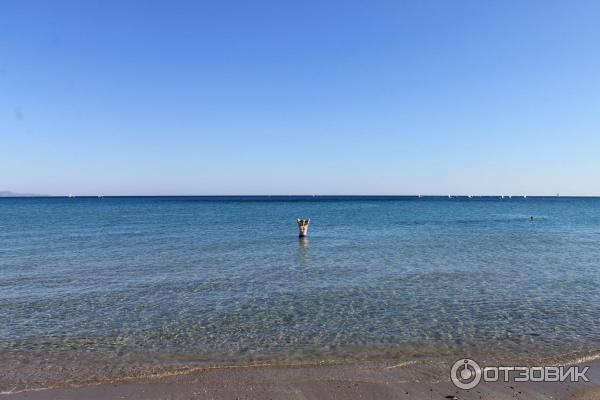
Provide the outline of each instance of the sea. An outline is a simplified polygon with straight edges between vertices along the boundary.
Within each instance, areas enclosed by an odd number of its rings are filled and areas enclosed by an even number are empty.
[[[476,353],[491,359],[537,362],[595,356],[600,348],[600,198],[555,197],[317,196],[195,196],[187,197],[96,197],[0,198],[0,393],[75,383],[89,383],[173,373],[195,367],[254,365],[320,365],[332,363],[387,362],[466,357]],[[296,218],[311,218],[307,238],[299,238]]]

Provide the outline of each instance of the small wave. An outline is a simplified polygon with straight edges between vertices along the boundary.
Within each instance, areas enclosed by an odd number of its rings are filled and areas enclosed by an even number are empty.
[[[569,366],[582,364],[592,362],[598,360],[600,360],[600,351],[597,351],[590,354],[585,355],[573,358],[566,361],[560,363],[560,366]]]
[[[391,369],[400,368],[416,364],[418,362],[415,360],[409,360],[411,361],[402,362],[392,366],[385,367],[385,369]]]

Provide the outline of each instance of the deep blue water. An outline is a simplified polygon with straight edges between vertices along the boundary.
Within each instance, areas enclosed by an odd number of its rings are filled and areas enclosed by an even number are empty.
[[[264,359],[358,358],[368,355],[380,357],[482,348],[497,351],[555,353],[595,349],[600,345],[600,198],[531,198],[302,197],[109,197],[99,198],[0,198],[0,353],[3,359],[25,364],[42,359],[73,360],[84,354],[109,354],[112,360],[131,360],[135,354],[152,353],[155,360],[181,362],[225,362]],[[297,238],[296,217],[311,217],[308,240]]]

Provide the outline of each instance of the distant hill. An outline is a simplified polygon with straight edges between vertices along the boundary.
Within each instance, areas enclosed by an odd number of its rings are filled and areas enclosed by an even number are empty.
[[[8,191],[0,191],[0,197],[37,197],[44,196],[39,194],[23,193],[16,193]]]

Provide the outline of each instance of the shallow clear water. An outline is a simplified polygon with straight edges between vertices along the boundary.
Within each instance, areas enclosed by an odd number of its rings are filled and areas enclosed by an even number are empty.
[[[160,197],[152,198],[42,198],[0,199],[0,355],[4,361],[2,386],[12,387],[17,380],[44,379],[37,369],[61,366],[48,375],[87,370],[77,363],[92,362],[105,365],[106,371],[117,371],[116,365],[154,366],[268,360],[301,361],[305,360],[410,357],[439,353],[460,354],[473,349],[520,354],[534,354],[592,350],[600,346],[600,199],[592,198],[434,198],[240,197],[234,198]],[[308,240],[297,238],[296,217],[311,217]]]

